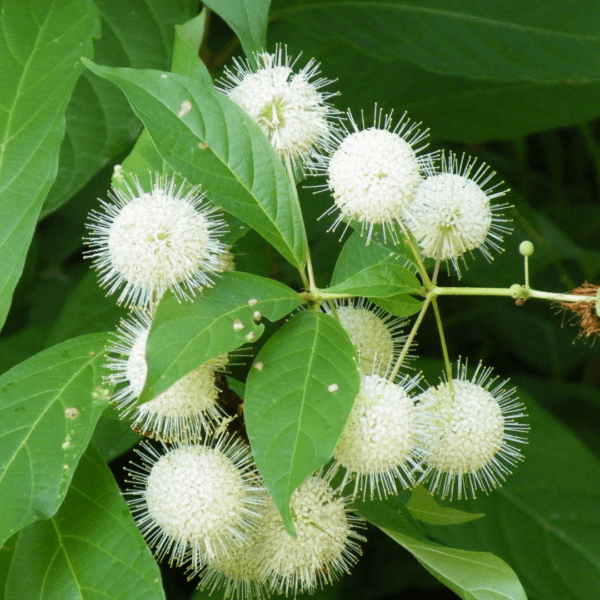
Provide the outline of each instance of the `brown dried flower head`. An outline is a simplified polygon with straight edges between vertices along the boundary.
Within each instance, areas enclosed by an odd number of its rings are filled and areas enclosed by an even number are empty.
[[[558,302],[560,309],[574,314],[574,318],[578,323],[580,327],[580,331],[577,337],[588,339],[594,335],[593,342],[596,336],[600,336],[600,319],[598,313],[598,307],[600,303],[600,299],[599,292],[600,286],[585,281],[580,287],[574,289],[570,293],[574,295],[580,295],[587,298],[579,302]]]

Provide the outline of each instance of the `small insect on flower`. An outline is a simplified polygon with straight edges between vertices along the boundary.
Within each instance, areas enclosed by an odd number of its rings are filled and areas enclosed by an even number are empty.
[[[479,364],[470,381],[467,380],[467,364],[459,361],[457,367],[457,377],[452,380],[452,391],[447,382],[428,389],[420,396],[418,405],[424,416],[423,421],[428,427],[422,441],[426,464],[421,480],[433,494],[440,492],[442,497],[453,497],[455,490],[459,499],[470,495],[474,497],[477,489],[488,492],[500,485],[511,470],[522,458],[520,450],[515,444],[526,443],[525,435],[530,426],[518,420],[525,417],[523,404],[514,397],[515,389],[504,389],[508,379],[496,385],[497,377],[490,379],[492,368],[484,368]]]
[[[314,592],[317,587],[332,582],[357,562],[360,551],[357,541],[365,541],[364,537],[356,532],[354,527],[362,527],[362,520],[349,512],[348,499],[338,496],[330,484],[328,476],[317,474],[308,479],[293,492],[290,505],[296,531],[296,538],[289,535],[278,511],[272,501],[268,500],[264,516],[257,528],[254,544],[256,562],[260,580],[265,582],[274,593],[290,594],[294,597],[299,593]]]
[[[336,314],[359,354],[361,372],[366,375],[383,375],[390,364],[396,361],[408,336],[400,334],[406,324],[405,320],[395,317],[377,306],[365,298],[351,299],[335,300],[333,310],[327,303],[323,307],[325,312]],[[408,359],[415,358],[408,355]]]
[[[363,375],[360,389],[346,425],[333,454],[336,468],[346,469],[342,486],[353,479],[355,483],[353,495],[384,498],[388,495],[398,493],[398,483],[401,488],[412,487],[414,483],[413,473],[417,469],[420,458],[418,442],[423,433],[418,411],[410,392],[418,383],[420,375],[410,378],[405,378],[396,384],[376,375]]]
[[[148,369],[145,355],[151,320],[143,311],[134,311],[131,319],[122,321],[116,333],[114,344],[108,350],[109,360],[105,366],[113,371],[106,379],[113,384],[126,384],[113,396],[112,401],[118,408],[124,417],[132,414],[132,427],[152,437],[165,441],[196,441],[213,432],[225,415],[217,400],[219,391],[215,381],[216,373],[224,368],[228,361],[227,355],[210,360],[183,377],[155,399],[135,407],[136,402],[145,384]]]
[[[320,91],[333,82],[319,77],[319,64],[312,59],[298,72],[293,71],[298,59],[291,60],[287,53],[287,48],[278,45],[274,54],[260,53],[255,55],[258,68],[254,69],[248,61],[234,60],[235,71],[225,69],[225,78],[216,86],[247,113],[260,127],[285,164],[293,168],[298,179],[303,176],[305,162],[315,149],[321,148],[330,137],[339,112],[326,101],[337,94]]]
[[[312,159],[311,168],[315,173],[327,175],[327,184],[318,187],[333,192],[334,205],[323,214],[339,213],[330,230],[335,230],[343,220],[356,219],[367,232],[367,243],[371,237],[375,226],[381,226],[384,239],[386,234],[396,240],[395,223],[401,224],[407,208],[412,201],[421,178],[421,168],[431,162],[432,155],[416,155],[427,146],[420,145],[429,133],[418,131],[419,124],[412,123],[404,116],[393,126],[392,113],[385,115],[375,107],[373,126],[366,129],[363,114],[362,130],[356,123],[351,113],[347,113],[352,131],[345,128],[334,133],[324,152]]]
[[[464,254],[478,248],[489,262],[493,259],[490,250],[502,251],[503,234],[509,234],[512,230],[504,224],[510,221],[500,212],[509,207],[507,203],[492,205],[491,200],[504,195],[508,190],[498,188],[503,184],[499,183],[487,187],[494,174],[484,163],[476,167],[476,159],[467,158],[463,155],[459,161],[455,154],[442,155],[439,171],[430,166],[427,170],[427,177],[418,186],[414,199],[407,212],[407,224],[421,247],[423,255],[440,261],[449,260],[460,278],[459,257],[464,261]]]
[[[212,285],[212,277],[226,268],[222,259],[227,247],[218,239],[227,230],[216,209],[204,201],[204,195],[198,193],[198,187],[191,188],[184,182],[176,188],[174,178],[164,180],[156,175],[149,192],[144,190],[138,180],[134,180],[134,190],[125,181],[120,188],[113,187],[109,194],[110,202],[101,201],[102,211],[92,211],[86,226],[91,233],[84,242],[91,247],[84,255],[92,259],[100,277],[100,285],[108,288],[108,295],[122,288],[117,302],[142,308],[153,308],[166,290],[170,288],[179,299],[192,297],[199,288]]]
[[[207,561],[227,557],[231,552],[247,543],[263,512],[265,492],[252,460],[249,448],[235,436],[221,436],[213,447],[199,444],[176,445],[172,450],[163,445],[162,451],[144,442],[138,452],[143,464],[128,469],[134,489],[127,491],[129,505],[142,533],[160,560],[170,554],[169,564],[187,565],[193,576]]]

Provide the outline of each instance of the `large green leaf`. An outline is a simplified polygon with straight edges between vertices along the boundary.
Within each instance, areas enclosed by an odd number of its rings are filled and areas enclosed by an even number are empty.
[[[103,353],[107,338],[106,334],[93,334],[68,341],[44,351],[15,367],[0,377],[0,505],[2,509],[0,519],[0,542],[33,521],[50,518],[61,504],[78,462],[88,443],[100,416],[108,403],[106,391],[101,388]]]
[[[91,0],[66,0],[59,2],[48,2],[44,0],[5,0],[0,11],[0,64],[2,68],[2,84],[0,88],[0,203],[2,214],[0,226],[0,325],[4,323],[14,289],[22,271],[25,258],[44,199],[57,174],[58,156],[65,129],[64,112],[76,81],[83,68],[78,57],[92,55],[91,37],[99,33],[98,14]]]
[[[43,600],[97,600],[101,599],[120,600],[164,600],[159,569],[143,539],[108,468],[95,450],[91,446],[81,459],[68,493],[58,513],[50,519],[32,524],[21,532],[14,553],[6,589],[6,600],[38,599]]]
[[[388,297],[407,292],[417,294],[422,290],[422,286],[410,270],[398,264],[390,264],[382,263],[364,268],[351,276],[346,280],[327,289],[327,293],[338,294],[351,294],[356,296],[377,297]]]
[[[392,497],[385,501],[355,501],[354,507],[360,515],[379,528],[405,548],[433,575],[464,600],[528,600],[515,572],[501,559],[488,552],[472,552],[444,546],[428,539],[411,521],[406,514],[406,510],[396,498]]]
[[[271,16],[273,20],[285,19],[293,22],[295,26],[322,35],[331,36],[348,41],[373,56],[388,59],[406,57],[430,71],[481,79],[533,81],[547,83],[568,80],[575,82],[600,81],[600,66],[596,59],[600,49],[600,13],[590,10],[589,6],[575,0],[546,0],[542,11],[536,3],[524,4],[519,0],[505,0],[501,2],[479,2],[475,0],[461,0],[450,5],[444,0],[426,0],[422,1],[350,0],[332,3],[315,0],[275,0]]]
[[[498,491],[475,500],[457,502],[457,509],[485,512],[486,517],[459,527],[439,528],[430,531],[445,542],[472,550],[486,549],[492,551],[514,566],[530,596],[547,600],[596,600],[600,595],[600,465],[597,458],[562,425],[537,407],[535,403],[520,392],[521,400],[525,399],[531,425],[529,444],[524,452],[525,460]]]
[[[333,286],[343,282],[353,275],[359,272],[365,268],[381,264],[402,265],[400,266],[411,267],[411,261],[406,257],[402,256],[401,252],[406,250],[403,246],[394,248],[400,250],[397,252],[393,252],[375,243],[366,244],[366,240],[358,231],[354,231],[347,239],[338,257],[335,267],[334,273],[332,277],[331,284]]]
[[[340,109],[349,107],[357,114],[364,109],[367,123],[371,122],[372,106],[376,102],[387,111],[395,107],[399,115],[406,110],[411,118],[430,127],[433,135],[441,138],[471,142],[510,138],[562,126],[577,124],[600,116],[600,84],[596,81],[576,81],[573,77],[557,78],[551,82],[539,83],[529,80],[507,81],[494,76],[476,80],[470,75],[453,75],[433,71],[417,63],[414,54],[406,54],[394,59],[383,57],[376,51],[379,41],[374,35],[359,48],[353,38],[343,42],[334,32],[320,30],[320,34],[299,26],[297,20],[285,17],[271,21],[270,39],[284,40],[294,54],[310,48],[310,55],[323,63],[323,72],[328,77],[337,79],[336,87],[342,94],[343,102],[338,102]],[[568,6],[569,18],[573,11],[589,12],[582,3],[554,3],[555,14],[560,14],[563,6]],[[522,3],[515,0],[515,14],[523,10]],[[481,3],[480,6],[499,6],[506,3]],[[513,56],[517,65],[523,55],[519,53]],[[555,18],[549,9],[545,13],[546,18]],[[446,37],[444,43],[453,44],[454,40]]]
[[[61,147],[58,176],[46,199],[43,209],[44,214],[51,212],[67,201],[105,165],[127,149],[133,143],[139,132],[140,124],[122,93],[108,82],[86,70],[78,81],[66,112],[66,133]],[[102,23],[102,36],[94,42],[94,54],[97,61],[115,66],[164,69],[168,68],[173,45],[173,27],[196,14],[198,2],[190,0],[179,2],[166,2],[162,0],[130,0],[118,2],[96,1]]]
[[[167,164],[191,183],[200,183],[214,202],[225,210],[247,223],[257,231],[296,267],[302,267],[306,259],[306,235],[299,206],[289,176],[275,151],[256,123],[222,93],[187,77],[155,71],[140,71],[99,66],[86,61],[90,69],[118,85],[124,91],[134,110],[146,127],[154,144]]]
[[[410,499],[406,506],[414,518],[423,522],[435,525],[457,525],[475,520],[485,516],[483,513],[471,513],[453,508],[439,505],[430,493],[426,491],[424,487],[420,485],[413,489]]]
[[[225,2],[218,0],[206,0],[204,3],[228,23],[240,40],[245,53],[251,62],[255,64],[253,53],[266,49],[267,29],[267,20],[271,0],[229,0]]]
[[[247,379],[244,409],[247,430],[256,463],[289,531],[294,531],[289,505],[292,493],[305,479],[331,459],[336,444],[342,432],[359,389],[360,381],[356,350],[338,321],[330,315],[307,310],[296,315],[272,336],[259,353]],[[255,368],[261,362],[262,368]]]
[[[301,305],[296,292],[276,281],[241,272],[224,272],[214,287],[207,289],[191,302],[180,302],[171,294],[166,294],[160,303],[151,328],[147,346],[148,373],[145,387],[140,397],[141,403],[150,400],[169,388],[174,383],[206,361],[231,351],[246,343],[256,340],[264,332],[264,327],[255,316],[256,312],[274,322]]]
[[[394,247],[394,252],[374,242],[366,246],[364,238],[356,230],[346,241],[338,257],[331,283],[333,285],[341,284],[351,277],[370,267],[378,265],[401,265],[412,271],[414,268],[406,253],[410,251],[403,245]],[[405,293],[395,293],[386,297],[371,295],[370,299],[380,307],[394,315],[403,317],[411,315],[419,311],[422,305],[422,300],[416,299]],[[413,285],[417,280],[416,279],[412,279]]]

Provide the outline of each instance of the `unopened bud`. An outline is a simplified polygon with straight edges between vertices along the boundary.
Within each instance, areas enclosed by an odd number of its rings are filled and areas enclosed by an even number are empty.
[[[523,241],[519,246],[519,252],[524,256],[531,256],[534,252],[534,247],[532,242],[530,241]]]

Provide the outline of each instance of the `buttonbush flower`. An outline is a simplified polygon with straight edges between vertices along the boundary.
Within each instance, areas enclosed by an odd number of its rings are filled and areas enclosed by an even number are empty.
[[[303,173],[303,165],[315,149],[323,146],[330,137],[338,112],[326,101],[337,94],[320,91],[333,82],[319,77],[319,64],[312,59],[298,72],[293,71],[298,59],[292,60],[288,57],[286,48],[278,45],[274,54],[260,53],[255,55],[259,66],[255,70],[248,61],[234,60],[235,72],[225,68],[225,78],[216,86],[243,109],[260,127],[270,141],[284,163],[292,166],[299,178]]]
[[[354,477],[355,484],[353,496],[362,491],[362,498],[376,496],[382,498],[398,492],[398,484],[404,488],[414,486],[413,474],[420,460],[418,441],[423,433],[419,413],[409,392],[418,384],[420,376],[405,378],[396,384],[376,375],[363,375],[360,389],[346,425],[333,454],[337,466],[346,469],[342,487]]]
[[[363,537],[352,528],[361,525],[362,520],[350,513],[347,507],[347,499],[337,496],[326,477],[318,474],[311,477],[295,490],[291,499],[291,509],[297,534],[295,538],[288,534],[278,511],[272,501],[268,500],[264,516],[258,527],[254,544],[260,577],[275,592],[295,595],[304,592],[313,592],[318,586],[334,581],[357,561],[360,549],[356,541],[364,541]]]
[[[407,338],[399,334],[406,324],[406,320],[395,317],[386,311],[378,307],[365,298],[336,300],[334,304],[335,311],[343,327],[359,352],[361,372],[366,375],[383,375],[390,364],[395,363]],[[332,309],[328,305],[324,305],[324,310],[331,313]]]
[[[459,276],[460,271],[457,259],[475,249],[479,249],[488,261],[492,259],[491,249],[501,253],[502,234],[509,234],[512,230],[503,224],[509,222],[501,212],[508,204],[491,205],[491,200],[504,195],[509,190],[499,189],[501,183],[487,186],[495,173],[489,171],[489,167],[482,163],[476,169],[476,160],[461,158],[459,162],[455,154],[449,153],[447,157],[442,154],[440,170],[436,171],[430,167],[427,178],[420,183],[407,215],[407,224],[420,246],[424,256],[440,260],[450,260]]]
[[[363,116],[362,129],[356,123],[351,113],[348,113],[351,129],[346,127],[334,133],[326,148],[327,152],[319,154],[312,162],[312,169],[317,173],[327,175],[327,183],[322,189],[328,189],[333,193],[334,205],[323,214],[339,213],[331,228],[334,231],[343,220],[356,219],[368,233],[367,240],[371,238],[374,226],[381,225],[384,238],[386,233],[396,239],[394,223],[400,224],[407,208],[412,202],[421,178],[421,168],[431,162],[431,155],[417,155],[426,146],[418,146],[427,136],[427,131],[421,132],[405,115],[393,126],[392,114],[386,115],[376,108],[372,127],[366,128]]]
[[[153,307],[168,288],[181,299],[193,296],[196,290],[212,284],[212,277],[223,268],[220,256],[227,248],[217,239],[225,232],[225,224],[214,207],[204,202],[204,195],[195,187],[186,192],[185,182],[176,188],[174,178],[164,180],[156,176],[150,192],[145,191],[136,179],[133,189],[125,183],[109,192],[110,202],[101,201],[102,211],[92,211],[86,225],[91,234],[85,241],[91,248],[84,254],[92,259],[100,277],[100,285],[108,288],[108,295],[122,288],[117,302],[144,308]]]
[[[169,564],[186,565],[195,573],[208,561],[228,556],[230,552],[248,542],[250,532],[255,528],[264,507],[264,488],[257,485],[259,478],[252,461],[249,448],[236,437],[219,437],[214,447],[199,444],[177,445],[169,450],[164,444],[162,452],[145,442],[138,451],[143,464],[128,470],[135,489],[128,491],[129,505],[142,533],[160,560],[169,554]]]
[[[143,311],[135,311],[131,319],[122,321],[116,335],[116,340],[113,346],[109,348],[109,360],[106,366],[114,372],[107,379],[114,384],[125,384],[112,398],[124,417],[132,414],[132,427],[158,439],[166,441],[188,441],[199,440],[208,433],[212,433],[225,414],[217,402],[219,390],[215,383],[216,372],[223,369],[227,362],[227,356],[218,357],[200,366],[182,378],[155,399],[135,407],[136,402],[145,384],[148,369],[145,355],[151,320]]]
[[[219,588],[224,588],[223,597],[232,600],[259,600],[270,595],[267,585],[261,581],[257,561],[257,554],[255,545],[256,533],[252,532],[248,543],[230,550],[227,556],[223,556],[209,561],[202,572],[199,588],[209,590],[210,595]]]
[[[492,368],[484,368],[479,364],[471,380],[467,381],[467,364],[459,362],[457,368],[457,377],[452,380],[453,394],[446,382],[426,390],[420,398],[420,409],[427,413],[430,427],[422,442],[425,450],[426,465],[422,479],[432,493],[441,493],[442,498],[448,496],[452,498],[455,490],[458,497],[475,495],[476,490],[490,491],[502,483],[505,477],[522,457],[520,450],[515,444],[526,443],[525,434],[529,429],[528,425],[517,420],[525,416],[523,404],[515,398],[515,389],[504,389],[508,380],[496,384],[497,377],[490,379]]]

